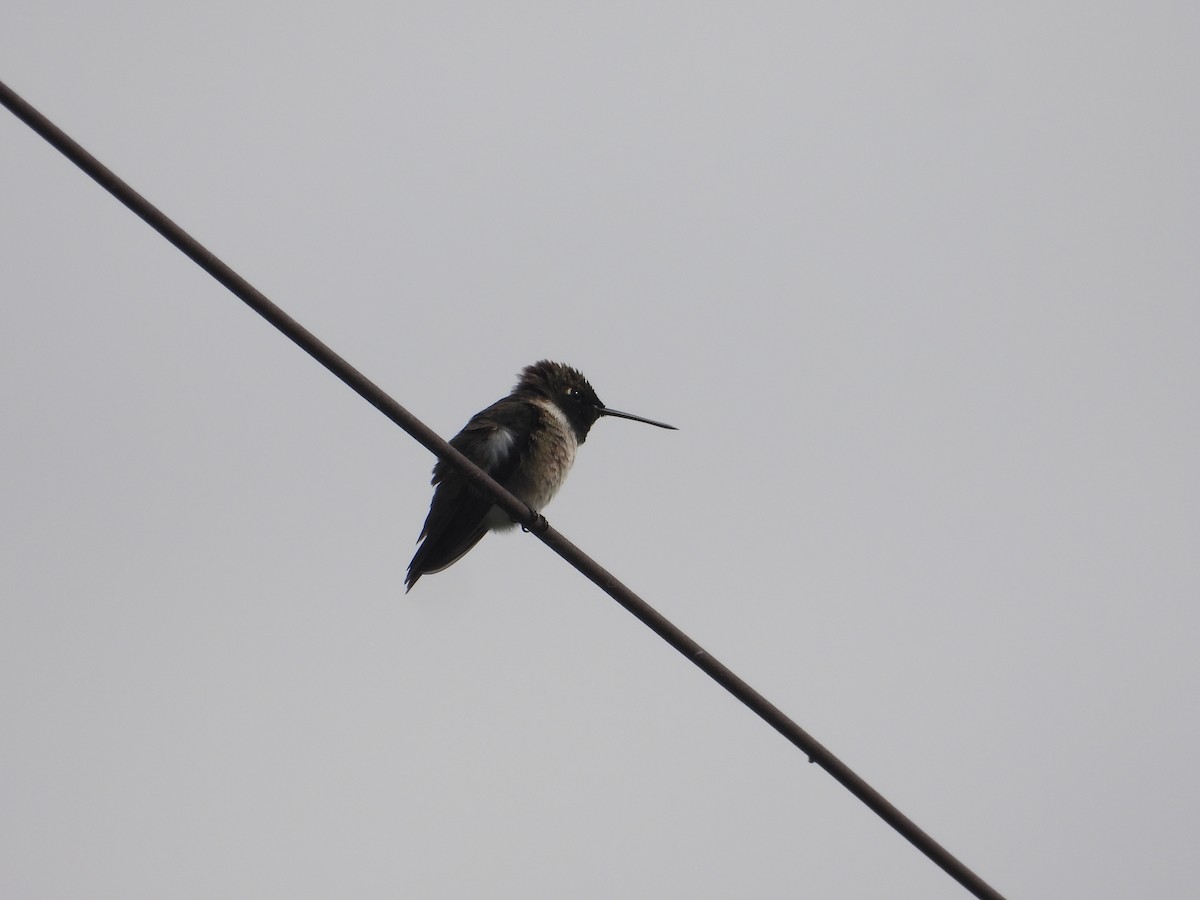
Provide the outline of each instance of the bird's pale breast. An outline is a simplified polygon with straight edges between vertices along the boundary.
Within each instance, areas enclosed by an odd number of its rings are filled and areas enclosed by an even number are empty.
[[[535,429],[531,439],[527,457],[523,462],[511,488],[516,495],[537,510],[543,509],[555,495],[562,485],[576,457],[578,442],[573,429],[560,410],[551,401],[533,401],[540,409],[542,416],[542,427]]]

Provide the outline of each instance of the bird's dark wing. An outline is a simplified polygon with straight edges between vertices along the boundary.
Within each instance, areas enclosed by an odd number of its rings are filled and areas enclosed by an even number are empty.
[[[419,538],[421,543],[409,566],[406,580],[408,591],[422,575],[441,571],[456,562],[480,540],[488,529],[485,518],[495,502],[465,482],[453,467],[439,460],[433,471],[434,497]],[[449,442],[501,484],[505,484],[516,469],[529,444],[529,439],[539,411],[532,404],[506,397],[473,417],[466,427]]]

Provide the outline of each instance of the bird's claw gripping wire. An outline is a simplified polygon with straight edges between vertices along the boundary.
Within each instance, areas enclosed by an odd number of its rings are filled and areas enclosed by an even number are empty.
[[[543,515],[531,506],[527,506],[532,522],[528,525],[522,524],[521,527],[524,532],[528,533],[543,534],[549,529],[549,524]]]

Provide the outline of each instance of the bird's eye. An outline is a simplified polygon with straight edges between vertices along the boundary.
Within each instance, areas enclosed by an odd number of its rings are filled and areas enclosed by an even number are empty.
[[[568,397],[574,397],[578,395],[578,390],[574,387],[568,387],[565,392]]]

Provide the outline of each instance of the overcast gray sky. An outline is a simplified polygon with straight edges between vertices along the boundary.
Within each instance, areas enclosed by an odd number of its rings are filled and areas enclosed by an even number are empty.
[[[448,436],[509,389],[520,367],[545,356],[581,367],[607,404],[679,425],[677,434],[617,420],[599,422],[547,518],[809,730],[995,887],[1013,897],[1183,897],[1200,880],[1198,730],[1200,207],[1200,8],[1193,3],[515,4],[5,3],[0,77],[431,426]],[[490,536],[460,563],[403,594],[402,577],[429,501],[432,457],[270,328],[7,113],[0,115],[0,358],[4,461],[0,485],[0,892],[12,898],[964,897],[964,892],[820,770],[529,535]]]

